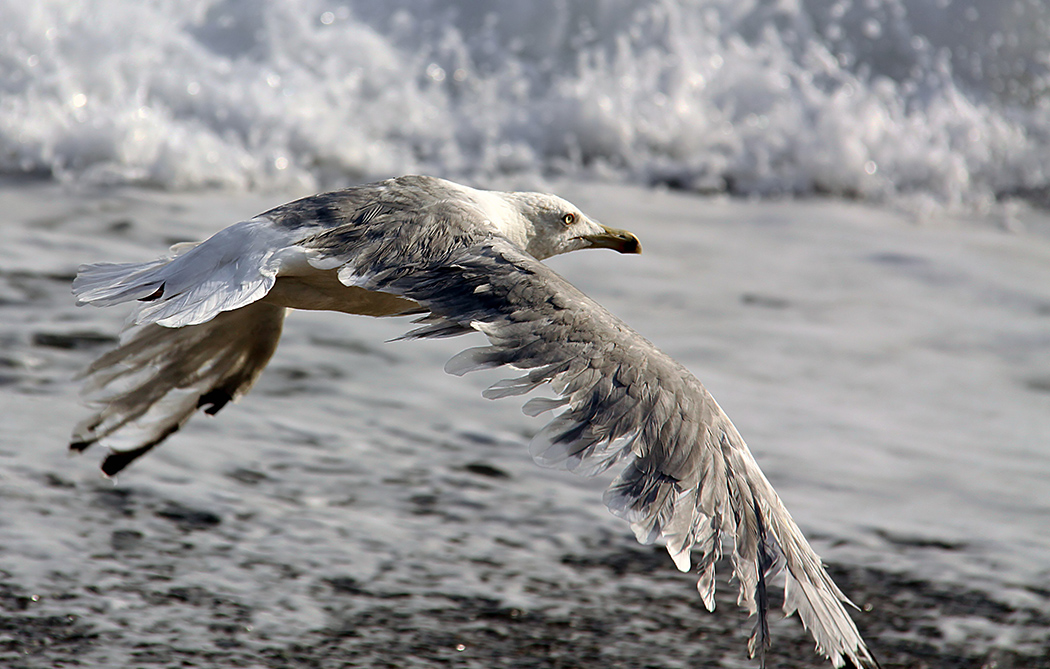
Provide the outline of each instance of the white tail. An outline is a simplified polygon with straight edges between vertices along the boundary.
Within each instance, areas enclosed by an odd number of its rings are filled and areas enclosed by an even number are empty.
[[[274,284],[277,271],[288,252],[285,236],[275,230],[267,219],[252,219],[226,228],[200,244],[175,247],[173,256],[152,262],[116,264],[107,263],[81,266],[72,287],[79,303],[105,307],[138,299],[145,303],[136,315],[136,323],[155,323],[172,328],[204,323],[222,312],[235,310],[262,298]]]

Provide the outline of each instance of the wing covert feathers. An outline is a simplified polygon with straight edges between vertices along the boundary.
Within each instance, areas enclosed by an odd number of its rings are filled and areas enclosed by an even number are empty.
[[[342,288],[357,285],[357,266],[366,272],[407,272],[467,245],[466,240],[490,235],[475,206],[448,204],[448,195],[463,188],[428,177],[404,177],[390,181],[321,194],[292,202],[226,228],[201,243],[176,245],[169,257],[143,263],[83,265],[72,285],[79,304],[106,306],[138,301],[134,324],[117,349],[102,356],[87,371],[86,398],[98,411],[75,428],[71,449],[82,450],[101,440],[113,451],[103,466],[110,475],[178,430],[198,407],[212,413],[250,388],[274,351],[287,307],[339,310],[385,316],[415,310],[414,303]],[[434,336],[460,334],[463,328],[435,323]],[[290,278],[271,300],[265,300],[281,275]]]
[[[478,369],[508,366],[524,374],[495,384],[484,393],[489,399],[521,395],[549,382],[558,398],[533,398],[524,407],[530,415],[562,409],[534,438],[529,448],[538,463],[592,476],[621,462],[625,467],[606,492],[603,500],[612,512],[628,521],[638,540],[647,544],[662,538],[678,569],[688,572],[695,556],[700,596],[708,609],[714,610],[714,566],[721,553],[723,536],[732,540],[734,575],[740,584],[739,603],[757,618],[748,653],[762,656],[769,643],[767,619],[769,579],[783,570],[785,581],[784,614],[797,613],[816,641],[816,648],[838,668],[848,661],[858,667],[877,666],[843,604],[852,604],[837,588],[757,464],[735,427],[701,383],[689,372],[538,261],[498,239],[463,252],[453,261],[405,276],[374,274],[363,279],[364,284],[415,300],[433,312],[404,338],[447,336],[474,329],[487,335],[490,345],[466,350],[451,359],[445,369],[457,376]]]
[[[483,393],[489,399],[523,395],[547,383],[557,397],[530,399],[523,408],[530,415],[558,412],[530,443],[531,455],[542,465],[564,467],[588,477],[620,464],[623,468],[603,497],[610,511],[627,521],[640,542],[663,541],[676,566],[684,572],[696,565],[700,597],[707,608],[714,610],[715,568],[725,539],[731,539],[734,575],[739,583],[739,604],[757,617],[749,654],[762,656],[769,644],[767,620],[769,580],[781,571],[785,582],[784,613],[796,613],[834,666],[877,667],[845,608],[850,602],[834,584],[724,412],[696,377],[541,263],[491,231],[475,210],[450,209],[439,181],[410,176],[383,185],[314,196],[225,229],[199,245],[177,249],[175,256],[147,263],[84,265],[73,285],[79,302],[105,306],[136,300],[142,304],[119,347],[101,357],[86,370],[85,397],[97,411],[75,429],[71,449],[82,450],[99,441],[111,449],[102,469],[110,476],[178,430],[199,407],[212,414],[250,388],[276,348],[285,314],[285,307],[262,300],[281,273],[334,270],[343,284],[412,300],[430,310],[404,338],[449,337],[480,330],[490,344],[464,351],[449,361],[445,369],[454,375],[505,365],[522,374],[495,384]],[[416,184],[414,189],[387,188],[400,182]],[[377,205],[377,192],[389,200]]]

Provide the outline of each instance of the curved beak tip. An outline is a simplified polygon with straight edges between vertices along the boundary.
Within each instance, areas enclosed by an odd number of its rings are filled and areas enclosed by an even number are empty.
[[[643,251],[640,241],[633,233],[623,230],[609,228],[605,228],[603,232],[599,234],[586,236],[585,238],[590,241],[593,248],[609,248],[625,254],[639,254]]]
[[[642,254],[642,245],[636,236],[630,233],[629,232],[621,247],[620,246],[617,250],[622,253],[627,254]]]

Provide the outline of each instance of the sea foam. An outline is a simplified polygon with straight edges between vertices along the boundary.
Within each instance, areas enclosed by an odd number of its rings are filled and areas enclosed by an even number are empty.
[[[964,209],[981,209],[1000,197],[1018,195],[1046,196],[1050,175],[1050,7],[1035,0],[720,0],[671,2],[664,0],[508,0],[365,2],[322,0],[34,0],[0,0],[0,172],[41,174],[75,182],[155,185],[166,188],[318,188],[394,173],[427,172],[481,182],[501,175],[567,175],[757,195],[822,193],[880,201],[910,199]]]

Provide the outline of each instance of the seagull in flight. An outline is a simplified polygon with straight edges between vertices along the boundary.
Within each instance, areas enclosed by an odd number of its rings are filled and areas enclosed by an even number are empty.
[[[642,251],[636,235],[599,224],[563,198],[541,193],[484,191],[428,176],[405,176],[299,199],[233,225],[200,243],[176,245],[168,256],[150,262],[82,265],[72,287],[79,303],[104,307],[133,301],[139,308],[119,344],[83,371],[85,399],[95,412],[75,427],[70,448],[79,452],[98,442],[109,449],[101,468],[110,477],[172,435],[199,409],[212,416],[252,387],[276,349],[286,315],[293,309],[324,310],[372,316],[418,315],[405,340],[481,332],[489,342],[456,355],[445,366],[452,375],[504,365],[521,373],[485,390],[487,399],[523,395],[547,383],[556,397],[531,399],[523,405],[526,415],[555,414],[530,442],[535,461],[591,476],[619,464],[623,468],[603,496],[609,510],[627,521],[641,543],[663,542],[676,567],[686,573],[695,565],[701,599],[708,610],[714,610],[715,566],[727,538],[741,605],[758,619],[748,643],[749,656],[764,658],[769,645],[767,588],[773,575],[784,573],[784,614],[797,612],[816,642],[816,650],[837,666],[878,667],[844,605],[853,605],[835,585],[725,413],[694,375],[540,261],[579,248],[610,248],[625,254]]]

